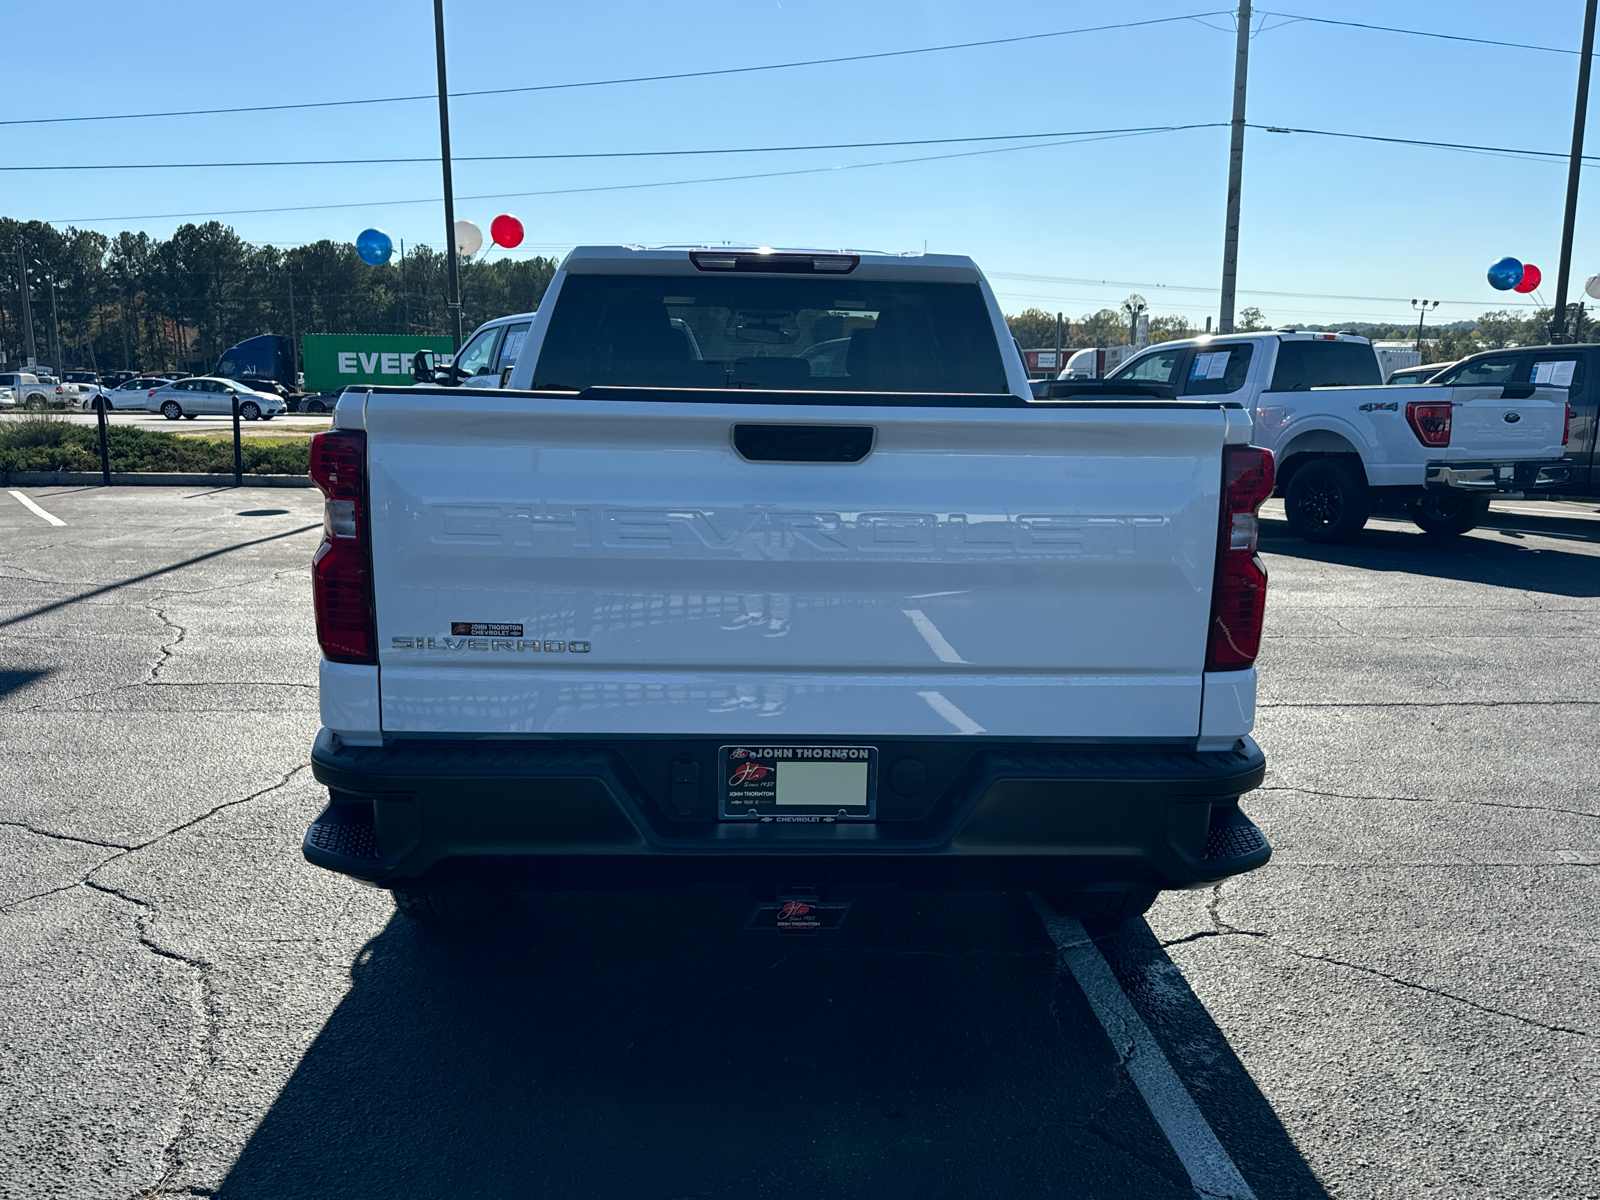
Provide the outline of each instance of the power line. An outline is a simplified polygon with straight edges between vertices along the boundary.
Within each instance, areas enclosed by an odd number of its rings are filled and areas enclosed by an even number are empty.
[[[1152,126],[1089,130],[824,144],[802,144],[759,147],[504,155],[451,155],[454,162],[501,162],[579,160],[728,155],[915,146],[1085,137],[1103,135],[1129,135],[1216,126],[1217,122],[1175,126]],[[193,169],[412,164],[437,163],[440,158],[432,156],[298,160],[44,165],[0,165],[0,172]]]
[[[1228,122],[1200,122],[1183,125],[1128,127],[1106,129],[820,144],[799,144],[753,147],[541,154],[453,156],[456,162],[502,162],[592,160],[783,153],[868,148],[878,148],[1131,135],[1225,126]],[[0,172],[264,168],[318,166],[433,164],[438,156],[407,156],[344,159],[41,165],[0,165]],[[1246,127],[1278,134],[1302,134],[1432,148],[1536,160],[1567,160],[1567,153],[1526,149],[1251,123]],[[1585,156],[1585,163],[1600,164],[1600,156]]]
[[[451,99],[541,92],[712,77],[875,60],[1021,43],[1085,34],[1166,24],[1228,14],[1222,10],[1183,15],[916,48],[739,67],[519,87],[450,92]],[[0,120],[0,126],[37,125],[112,120],[128,120],[315,109],[437,100],[437,93],[270,105],[256,105],[222,108]]]
[[[1355,28],[1506,48],[1514,48],[1542,52],[1566,54],[1576,56],[1581,54],[1581,50],[1533,44],[1528,44],[1443,33],[1437,31],[1412,29],[1345,20],[1341,20],[1262,10],[1261,16],[1276,16],[1294,22],[1306,22]]]
[[[1537,161],[1569,159],[1569,153],[1415,139],[1306,128],[1256,124],[1252,123],[1247,127],[1279,134],[1301,134],[1424,147],[1503,156]],[[1584,156],[1585,164],[1600,163],[1600,156]]]
[[[1031,141],[1026,145],[873,162],[721,176],[506,193],[489,193],[457,197],[464,200],[505,200],[765,179],[937,161],[997,153],[1048,148],[1088,141],[1106,140],[1226,126],[1227,122],[1207,122],[1168,126],[1132,127],[1123,130],[1081,131],[1060,134],[986,135],[982,138],[932,139],[922,141],[849,144],[860,147],[926,144],[988,140],[1058,138],[1062,140]],[[439,202],[438,196],[411,199],[261,207],[243,209],[95,217],[52,218],[50,223],[91,225],[110,222],[198,218],[399,206]],[[1309,135],[1515,157],[1541,162],[1567,158],[1563,153],[1324,130],[1249,123],[1249,128],[1283,134],[1301,133]],[[776,148],[686,153],[741,153],[785,149]],[[1586,156],[1585,165],[1600,162],[1600,157]],[[640,152],[646,155],[678,152]],[[794,149],[832,148],[819,146]]]
[[[594,193],[821,174],[1040,149],[1127,137],[1147,136],[1157,133],[1216,127],[1219,123],[1212,122],[1186,126],[1154,127],[1141,132],[1072,137],[1062,140],[882,161],[723,176],[505,193],[497,193],[457,196],[457,200],[507,200],[559,195]],[[48,223],[65,225],[171,219],[316,211],[439,203],[439,196],[401,200],[346,202],[311,205],[280,206],[234,210],[132,215],[88,218],[51,218]]]

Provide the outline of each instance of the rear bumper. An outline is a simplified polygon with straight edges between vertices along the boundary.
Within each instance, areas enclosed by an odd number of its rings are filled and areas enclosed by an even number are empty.
[[[1426,468],[1426,487],[1447,487],[1461,490],[1491,492],[1525,492],[1533,490],[1559,491],[1570,481],[1573,465],[1565,459],[1538,460],[1461,462],[1429,462]]]
[[[1176,746],[1104,747],[983,740],[873,739],[885,764],[910,756],[927,765],[924,794],[880,804],[878,822],[819,826],[717,822],[711,780],[698,792],[672,787],[669,764],[691,758],[714,764],[716,741],[605,738],[592,741],[403,741],[380,747],[346,747],[325,729],[313,747],[313,774],[330,789],[332,802],[307,831],[302,851],[309,862],[383,887],[491,885],[537,890],[589,890],[727,881],[769,882],[846,880],[977,887],[1183,888],[1202,885],[1261,866],[1271,855],[1267,840],[1238,808],[1238,797],[1260,784],[1266,766],[1262,751],[1247,737],[1229,751],[1201,752]]]

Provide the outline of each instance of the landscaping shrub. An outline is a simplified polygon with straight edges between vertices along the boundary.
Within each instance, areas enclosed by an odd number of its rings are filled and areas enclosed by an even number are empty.
[[[92,471],[100,469],[97,427],[72,423],[51,414],[40,414],[0,418],[0,470],[33,471]],[[120,425],[108,427],[108,450],[112,472],[232,473],[233,466],[232,439],[192,438]],[[310,443],[300,440],[279,442],[267,439],[245,439],[242,444],[243,471],[253,474],[307,474]]]

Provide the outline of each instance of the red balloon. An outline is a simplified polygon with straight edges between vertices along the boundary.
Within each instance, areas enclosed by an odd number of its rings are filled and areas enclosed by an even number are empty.
[[[1525,263],[1521,280],[1513,290],[1519,293],[1530,293],[1540,285],[1542,278],[1542,274],[1539,268],[1530,263]]]
[[[490,231],[493,242],[505,248],[514,248],[521,244],[525,236],[523,224],[514,215],[502,214],[492,219]]]

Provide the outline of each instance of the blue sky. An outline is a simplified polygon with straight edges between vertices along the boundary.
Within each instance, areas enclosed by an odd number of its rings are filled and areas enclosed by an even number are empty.
[[[528,252],[556,254],[579,242],[747,242],[969,253],[987,270],[1008,312],[1034,305],[1078,315],[1140,291],[1156,313],[1214,314],[1220,265],[1228,131],[1210,128],[916,163],[714,183],[472,201],[473,194],[542,192],[869,163],[966,149],[842,150],[677,159],[456,164],[457,213],[483,225],[505,210],[525,221]],[[1211,18],[892,59],[733,76],[454,100],[452,126],[455,154],[558,153],[875,141],[1225,122],[1231,113],[1232,19]],[[1523,299],[1488,288],[1486,266],[1506,253],[1540,265],[1553,298],[1566,165],[1252,130],[1246,144],[1239,298],[1277,321],[1412,320],[1409,297],[1441,297],[1440,319],[1461,319]],[[428,92],[434,87],[431,4],[280,0],[268,7],[171,0],[160,6],[58,0],[10,12],[7,42],[32,48],[28,69],[0,72],[0,111],[14,118],[330,100]],[[446,0],[452,90],[546,84],[774,62],[1029,34],[1224,9],[1216,0],[1135,0],[1122,4],[764,0],[566,5]],[[1271,19],[1252,42],[1249,120],[1266,124],[1564,151],[1569,139],[1577,57]],[[370,224],[408,242],[443,242],[440,204],[379,204],[440,194],[438,164],[6,174],[0,213],[166,236],[182,220],[148,214],[216,214],[248,240],[282,245],[353,237]],[[428,101],[305,111],[6,128],[6,164],[123,163],[437,154],[437,107]],[[1264,0],[1273,11],[1574,48],[1583,22],[1581,0],[1509,5],[1468,0]],[[1599,196],[1580,208],[1574,259],[1575,290],[1600,267]],[[232,210],[342,203],[356,207],[222,216]]]

